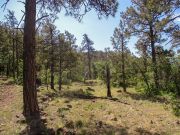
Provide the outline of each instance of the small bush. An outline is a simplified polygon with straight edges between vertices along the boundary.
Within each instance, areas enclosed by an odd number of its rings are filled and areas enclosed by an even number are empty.
[[[148,89],[148,87],[143,88],[145,89],[144,90],[145,95],[152,97],[157,96],[155,95],[159,95],[161,90],[160,89],[156,89],[155,85],[151,84]]]
[[[171,102],[172,109],[174,114],[179,117],[180,115],[180,100],[178,100],[178,99],[174,97]]]

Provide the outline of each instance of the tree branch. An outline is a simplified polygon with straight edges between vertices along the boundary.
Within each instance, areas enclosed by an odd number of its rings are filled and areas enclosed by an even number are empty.
[[[25,5],[25,2],[21,1],[16,1],[19,2]]]
[[[44,18],[48,17],[50,15],[45,15],[41,17],[36,20],[36,23]]]
[[[7,5],[10,0],[6,0],[6,2],[0,7],[3,8],[4,6],[3,12],[5,10]]]

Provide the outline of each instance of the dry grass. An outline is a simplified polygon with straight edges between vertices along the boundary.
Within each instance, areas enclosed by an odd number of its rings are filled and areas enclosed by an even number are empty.
[[[174,116],[171,111],[168,107],[164,108],[165,104],[160,100],[150,99],[144,96],[137,92],[132,88],[128,88],[128,93],[123,93],[120,89],[114,88],[112,90],[112,94],[113,98],[106,98],[106,89],[104,85],[99,81],[95,81],[92,83],[88,83],[85,85],[82,83],[74,83],[69,86],[63,86],[63,90],[61,92],[50,90],[47,91],[45,87],[40,87],[39,98],[39,103],[44,113],[42,117],[47,120],[45,125],[49,128],[53,128],[57,132],[62,132],[68,134],[72,133],[85,135],[88,134],[96,135],[103,134],[112,135],[116,134],[119,135],[134,134],[140,135],[163,134],[176,135],[180,134],[180,119]],[[15,96],[10,100],[11,104],[7,104],[6,107],[1,107],[0,114],[0,134],[4,135],[8,135],[17,134],[21,132],[26,125],[22,123],[24,118],[21,116],[22,102],[22,94],[21,89],[23,88],[13,85],[10,89],[5,89],[9,85],[1,87],[6,90],[0,91],[2,92],[10,90]],[[0,103],[2,101],[0,96]]]

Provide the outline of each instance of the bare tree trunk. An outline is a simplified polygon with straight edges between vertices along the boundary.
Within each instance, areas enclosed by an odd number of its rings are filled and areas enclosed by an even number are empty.
[[[108,63],[106,66],[106,78],[107,92],[107,97],[112,97],[111,94],[110,81],[110,71]]]
[[[39,110],[37,98],[36,81],[36,77],[35,58],[35,43],[36,45],[35,38],[35,29],[36,11],[36,0],[26,0],[25,7],[25,15],[24,34],[23,59],[23,65],[24,63],[23,70],[23,100],[24,104],[23,109],[23,113],[26,118],[31,118],[36,116],[39,115]]]

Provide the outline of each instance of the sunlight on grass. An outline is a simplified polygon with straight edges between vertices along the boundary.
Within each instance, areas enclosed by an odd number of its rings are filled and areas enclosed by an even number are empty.
[[[74,83],[71,85],[63,85],[63,90],[61,91],[48,89],[42,85],[39,89],[38,96],[39,105],[43,110],[44,114],[42,116],[43,119],[46,119],[46,123],[48,127],[52,128],[59,133],[62,130],[67,130],[75,132],[78,134],[117,134],[121,133],[128,134],[126,133],[134,134],[150,132],[151,133],[166,133],[174,134],[178,133],[180,129],[178,125],[179,118],[175,117],[170,111],[164,109],[164,104],[156,101],[150,100],[142,95],[133,88],[128,88],[127,93],[124,93],[121,88],[112,88],[112,94],[113,98],[106,98],[106,88],[104,84],[100,81],[94,80],[92,84]],[[22,111],[22,87],[13,86],[14,97],[14,101],[7,105],[1,106],[0,117],[0,130],[2,130],[3,135],[13,134],[17,134],[23,130],[27,125],[23,122]]]

